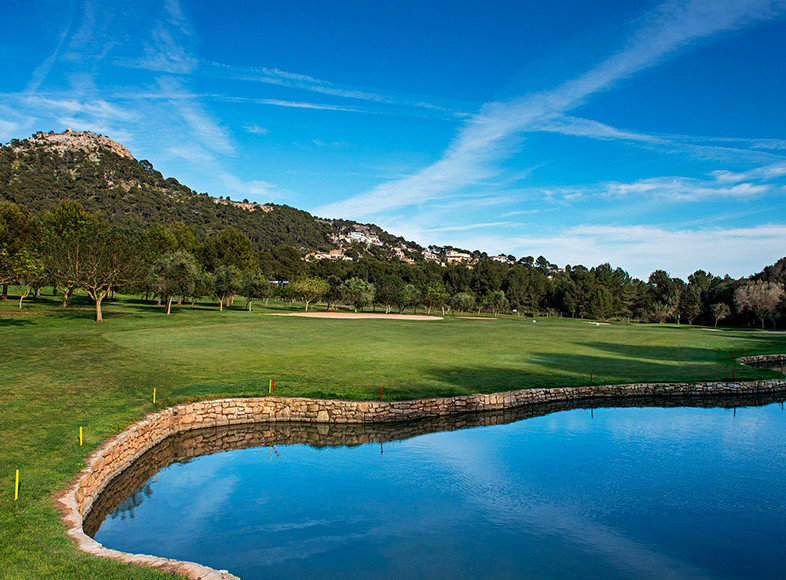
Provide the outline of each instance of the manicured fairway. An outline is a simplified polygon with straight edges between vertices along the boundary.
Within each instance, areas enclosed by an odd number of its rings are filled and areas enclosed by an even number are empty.
[[[81,555],[67,539],[50,496],[68,483],[82,466],[82,459],[103,440],[151,410],[188,399],[266,394],[270,377],[275,395],[377,399],[381,385],[385,399],[399,399],[496,391],[537,386],[587,385],[592,374],[595,383],[726,379],[774,377],[776,373],[743,368],[732,362],[732,354],[786,352],[786,335],[713,331],[688,327],[628,324],[596,325],[577,320],[505,318],[491,321],[449,317],[439,321],[320,319],[263,315],[290,309],[280,304],[265,308],[256,305],[253,313],[233,309],[219,313],[212,305],[182,306],[168,318],[153,306],[130,300],[106,304],[104,325],[93,325],[91,309],[82,304],[64,312],[47,298],[28,302],[20,315],[13,300],[0,302],[0,340],[4,349],[0,364],[0,578],[64,577],[155,578],[159,574]],[[22,483],[19,501],[13,502],[14,473],[19,468]],[[84,426],[85,444],[78,446],[78,426]],[[155,408],[150,400],[154,386],[158,394]]]

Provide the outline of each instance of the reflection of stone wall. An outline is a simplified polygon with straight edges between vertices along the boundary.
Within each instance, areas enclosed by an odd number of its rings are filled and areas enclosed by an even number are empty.
[[[147,416],[101,446],[88,458],[86,466],[73,486],[58,498],[64,510],[64,517],[71,527],[68,534],[76,540],[81,548],[92,553],[178,571],[191,577],[214,578],[230,578],[204,567],[146,556],[132,556],[103,548],[85,534],[82,528],[83,518],[91,509],[98,496],[110,482],[147,451],[171,436],[192,430],[264,422],[261,432],[249,434],[233,431],[231,436],[242,446],[286,443],[276,438],[283,432],[289,432],[291,437],[313,436],[314,432],[330,434],[336,425],[356,424],[355,435],[359,444],[369,435],[368,424],[407,422],[473,413],[510,410],[525,407],[538,414],[533,405],[568,403],[589,406],[599,406],[604,401],[645,397],[682,397],[764,395],[786,391],[786,379],[741,383],[716,382],[708,383],[657,383],[545,389],[528,389],[498,393],[403,401],[349,401],[278,397],[215,400],[181,404]],[[161,451],[164,457],[186,456],[210,445],[205,439],[198,443],[196,439],[189,443],[170,443],[171,449]],[[289,430],[280,429],[280,422],[303,422],[316,424],[308,428],[291,426]],[[501,421],[494,415],[481,420]],[[343,437],[354,431],[342,429]],[[418,429],[415,424],[405,428]],[[205,576],[206,572],[220,575]]]
[[[778,354],[774,354],[772,355],[759,355],[739,357],[737,361],[748,366],[758,368],[767,368],[778,371],[783,372],[783,369],[786,365],[786,355]]]

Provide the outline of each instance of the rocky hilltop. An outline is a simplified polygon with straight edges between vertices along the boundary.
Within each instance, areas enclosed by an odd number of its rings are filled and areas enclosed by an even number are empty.
[[[153,224],[169,224],[178,220],[192,226],[199,235],[208,236],[231,226],[243,232],[258,251],[280,246],[292,246],[301,253],[336,258],[351,248],[353,254],[368,253],[384,259],[408,259],[419,256],[422,248],[386,232],[377,226],[349,221],[320,219],[304,211],[284,205],[265,204],[196,192],[172,177],[164,178],[148,160],[136,160],[126,147],[105,136],[87,131],[73,131],[69,129],[61,133],[39,132],[24,140],[15,139],[0,148],[0,200],[8,200],[26,207],[33,213],[44,211],[64,199],[76,200],[90,212],[101,212],[114,224],[140,232]]]
[[[61,156],[67,152],[82,151],[88,154],[88,158],[93,162],[99,162],[101,150],[109,151],[121,157],[129,159],[135,159],[127,148],[105,136],[88,131],[73,131],[69,128],[64,133],[55,133],[50,131],[49,133],[39,132],[22,141],[14,140],[9,145],[16,151],[23,149],[40,147],[45,148],[57,153]]]

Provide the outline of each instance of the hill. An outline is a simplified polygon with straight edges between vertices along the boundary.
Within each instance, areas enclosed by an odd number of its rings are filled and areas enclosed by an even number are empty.
[[[0,148],[0,200],[7,200],[26,207],[33,213],[39,213],[65,199],[78,201],[87,211],[103,213],[112,224],[140,231],[154,224],[167,224],[180,221],[192,226],[199,236],[206,237],[231,225],[247,235],[256,249],[262,251],[283,245],[292,246],[303,254],[329,251],[353,246],[381,257],[418,255],[422,250],[418,245],[387,233],[376,225],[343,220],[320,219],[307,212],[285,205],[251,203],[246,200],[241,202],[196,192],[173,177],[165,178],[148,160],[138,160],[122,145],[95,133],[68,130],[62,133],[37,133],[24,140],[15,139]]]

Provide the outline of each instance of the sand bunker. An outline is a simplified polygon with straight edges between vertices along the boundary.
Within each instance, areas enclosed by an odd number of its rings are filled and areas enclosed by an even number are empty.
[[[292,313],[271,313],[266,315],[271,316],[291,316],[321,318],[342,319],[381,319],[404,320],[431,321],[442,320],[443,318],[439,316],[411,315],[376,313],[359,313],[337,312],[294,312]]]

